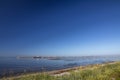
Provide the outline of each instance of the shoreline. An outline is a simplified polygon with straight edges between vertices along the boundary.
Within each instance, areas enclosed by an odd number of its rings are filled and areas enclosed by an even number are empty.
[[[77,70],[82,70],[91,69],[91,70],[96,68],[110,64],[114,64],[118,62],[119,61],[109,61],[111,62],[106,62],[99,64],[91,64],[83,66],[80,66],[69,68],[57,70],[47,71],[43,72],[45,71],[41,72],[29,72],[16,75],[9,76],[5,76],[1,78],[0,77],[0,80],[2,80],[2,78],[7,78],[5,79],[9,80],[9,78],[14,79],[14,78],[18,78],[27,76],[31,76],[35,75],[44,74],[42,73],[52,76],[58,76],[69,75],[70,74],[70,70],[71,71],[77,72]]]
[[[117,61],[113,61],[111,62],[107,62],[99,64],[91,64],[83,66],[80,66],[69,68],[58,70],[47,72],[49,75],[56,76],[62,76],[62,73],[64,76],[64,72],[66,74],[69,74],[66,72],[73,71],[78,72],[75,70],[84,70],[90,68],[91,69],[96,68],[110,64],[114,64],[118,62]]]

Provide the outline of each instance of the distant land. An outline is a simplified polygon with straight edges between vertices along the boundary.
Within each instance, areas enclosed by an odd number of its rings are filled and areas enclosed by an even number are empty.
[[[72,60],[72,58],[76,59],[83,58],[93,58],[97,57],[95,58],[100,57],[109,57],[107,56],[112,57],[120,56],[120,55],[108,55],[104,56],[102,55],[100,56],[18,56],[15,58],[20,59],[25,59],[29,58],[36,59],[42,59],[55,60],[64,60],[62,59]]]

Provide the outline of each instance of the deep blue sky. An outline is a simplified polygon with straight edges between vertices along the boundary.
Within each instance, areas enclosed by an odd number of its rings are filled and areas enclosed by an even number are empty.
[[[63,0],[0,0],[0,56],[17,56],[22,55],[20,56],[27,55],[29,56],[34,55],[45,55],[50,56],[48,55],[59,56],[75,56],[92,55],[96,55],[119,54],[120,52],[120,1],[116,0]]]

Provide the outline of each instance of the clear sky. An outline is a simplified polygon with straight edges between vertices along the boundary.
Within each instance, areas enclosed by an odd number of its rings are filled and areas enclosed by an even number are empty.
[[[116,0],[0,0],[0,56],[16,56],[25,55],[29,56],[34,55],[43,55],[47,56],[51,55],[56,56],[78,56],[91,55],[95,55],[120,54],[120,1]]]

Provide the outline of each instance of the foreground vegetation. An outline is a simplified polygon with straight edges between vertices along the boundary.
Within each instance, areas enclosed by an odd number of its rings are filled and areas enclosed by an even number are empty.
[[[80,67],[80,68],[76,70],[72,70],[68,72],[71,74],[65,74],[61,76],[56,76],[54,75],[56,74],[52,75],[46,73],[30,74],[16,77],[6,78],[0,79],[3,80],[120,80],[120,62],[115,62],[113,63],[109,63],[97,65],[91,65],[84,67]]]

